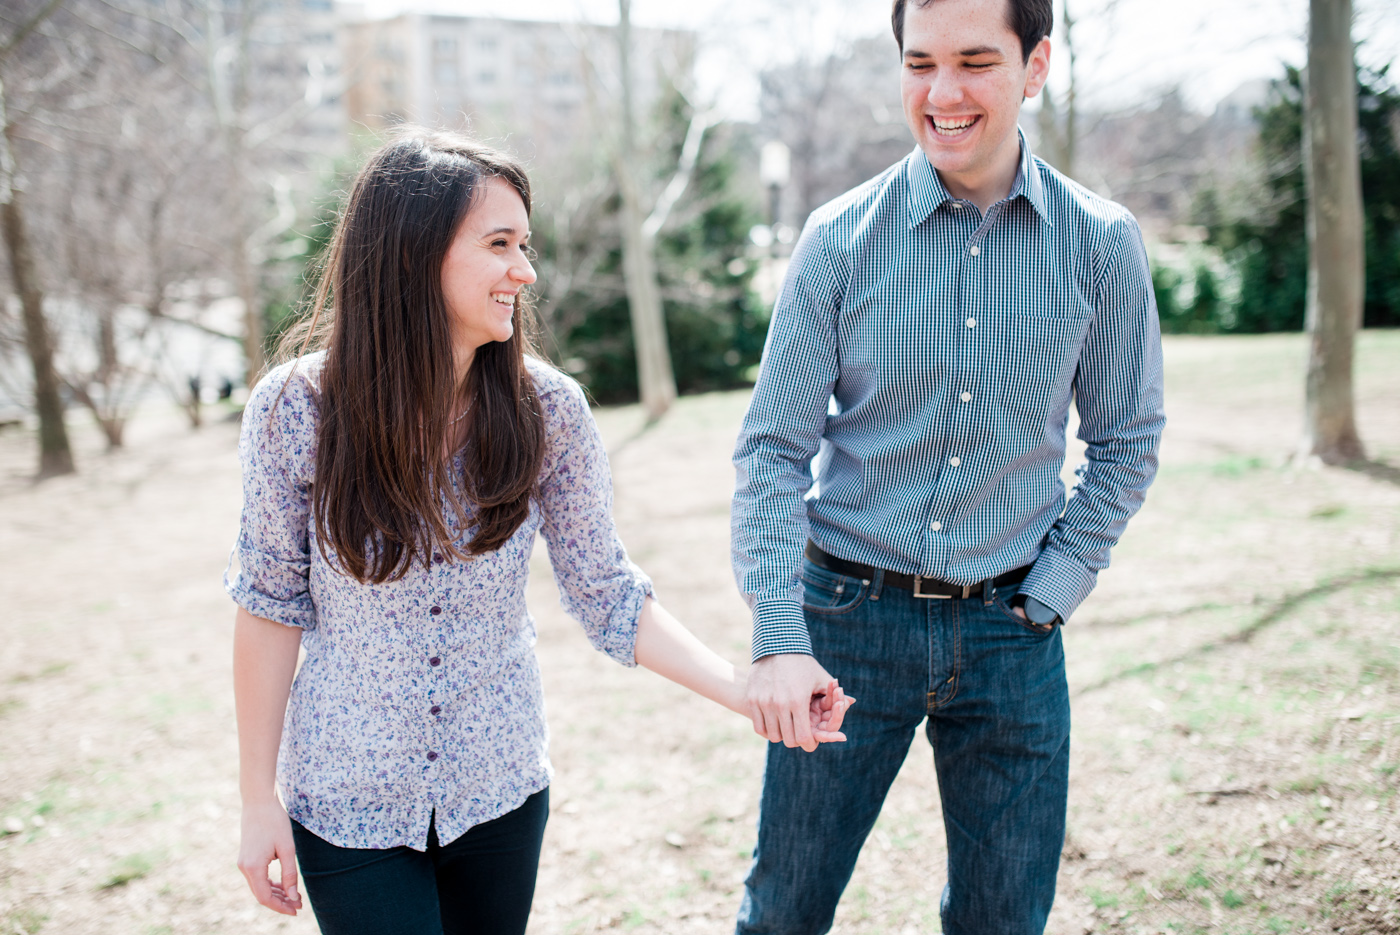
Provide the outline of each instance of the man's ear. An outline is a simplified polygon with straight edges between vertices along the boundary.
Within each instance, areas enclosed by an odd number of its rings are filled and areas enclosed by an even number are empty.
[[[1026,65],[1026,81],[1023,92],[1025,98],[1035,97],[1041,90],[1048,79],[1050,63],[1051,45],[1049,37],[1043,37],[1032,51]]]

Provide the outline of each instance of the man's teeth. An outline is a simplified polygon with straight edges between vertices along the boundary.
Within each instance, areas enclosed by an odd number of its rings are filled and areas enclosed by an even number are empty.
[[[937,132],[944,135],[955,135],[969,127],[976,121],[977,117],[970,117],[955,121],[940,121],[936,119],[932,121]]]

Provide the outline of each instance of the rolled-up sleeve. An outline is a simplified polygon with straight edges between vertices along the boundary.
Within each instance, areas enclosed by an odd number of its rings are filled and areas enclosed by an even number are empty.
[[[289,364],[273,370],[256,385],[244,410],[239,446],[242,474],[243,500],[238,537],[224,579],[225,589],[235,602],[253,615],[293,627],[314,629],[316,616],[309,585],[310,555],[309,534],[311,479],[316,437],[316,402],[308,381]]]
[[[624,665],[633,667],[637,624],[645,599],[653,594],[652,582],[629,558],[616,530],[612,515],[612,482],[607,456],[593,416],[577,383],[558,376],[559,385],[540,397],[549,440],[539,494],[543,533],[564,609],[581,624],[592,646]]]

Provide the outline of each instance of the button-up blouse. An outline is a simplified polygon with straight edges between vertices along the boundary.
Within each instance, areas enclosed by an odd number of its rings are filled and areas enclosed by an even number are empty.
[[[481,823],[508,813],[551,782],[542,687],[535,653],[536,627],[524,601],[530,558],[537,534],[543,534],[565,609],[581,623],[593,647],[632,667],[637,619],[652,582],[629,560],[613,524],[611,481],[606,454],[583,393],[575,382],[542,362],[527,360],[547,429],[546,453],[528,518],[501,549],[462,562],[439,555],[413,565],[403,579],[379,585],[360,583],[327,561],[317,540],[312,511],[321,354],[273,369],[254,389],[244,412],[240,444],[244,498],[239,535],[224,583],[229,595],[250,614],[300,629],[304,658],[291,690],[278,759],[278,782],[289,816],[323,839],[348,848],[426,847],[430,819],[444,844]],[[475,525],[460,526],[445,508],[450,529],[464,547]],[[464,473],[460,454],[453,462],[456,478]]]

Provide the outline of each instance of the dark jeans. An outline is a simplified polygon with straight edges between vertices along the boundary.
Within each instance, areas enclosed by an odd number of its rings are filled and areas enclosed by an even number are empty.
[[[869,582],[829,572],[807,561],[804,566],[806,616],[817,659],[858,702],[843,726],[847,742],[823,745],[812,755],[774,743],[768,748],[757,843],[736,930],[740,935],[819,935],[830,930],[836,905],[921,721],[934,751],[948,847],[947,882],[940,907],[945,935],[1040,935],[1054,897],[1067,803],[1070,713],[1060,628],[1040,632],[1006,607],[1014,585],[985,602],[980,593],[970,599],[917,599],[907,590],[883,587],[882,572]]]
[[[325,841],[293,820],[293,834],[304,887],[323,935],[503,935],[525,932],[535,885],[541,843],[548,815],[548,789],[531,795],[519,809],[477,826],[443,847],[431,827],[426,853],[402,846],[385,849],[342,848]]]

